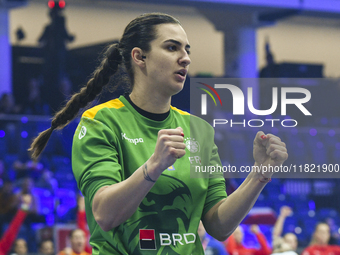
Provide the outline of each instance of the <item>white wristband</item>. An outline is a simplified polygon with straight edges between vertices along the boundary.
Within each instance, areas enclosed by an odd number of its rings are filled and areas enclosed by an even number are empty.
[[[21,203],[21,210],[25,211],[29,211],[30,207],[29,205],[23,203],[22,205]]]

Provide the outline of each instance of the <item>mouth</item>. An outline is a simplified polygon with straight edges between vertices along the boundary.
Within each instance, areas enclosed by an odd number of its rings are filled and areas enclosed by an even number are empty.
[[[184,78],[186,76],[187,72],[187,70],[186,69],[182,69],[176,72],[176,74],[178,74]]]

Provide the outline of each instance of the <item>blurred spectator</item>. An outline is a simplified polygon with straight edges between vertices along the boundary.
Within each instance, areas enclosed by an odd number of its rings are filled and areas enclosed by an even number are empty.
[[[28,253],[27,244],[26,240],[22,238],[19,238],[16,240],[15,241],[13,249],[13,253],[11,254],[20,255],[26,255]]]
[[[39,197],[33,192],[34,184],[32,178],[25,178],[22,183],[21,188],[18,190],[17,195],[20,196],[28,194],[32,197],[32,203],[31,208],[28,213],[27,217],[25,221],[22,230],[22,234],[26,237],[24,238],[28,241],[28,245],[30,250],[34,250],[38,247],[36,247],[35,237],[32,233],[32,224],[35,223],[45,223],[46,221],[45,216],[39,213],[38,208]]]
[[[260,247],[261,248],[247,248],[242,244],[244,236],[243,230],[240,225],[236,229],[232,235],[224,242],[226,247],[227,252],[231,255],[267,255],[271,254],[271,250],[267,243],[265,236],[261,233],[259,228],[258,225],[251,225],[250,230],[256,237],[259,243]]]
[[[77,223],[79,227],[79,221],[79,220],[81,217],[79,219],[79,215],[83,215],[84,214],[80,213],[79,206],[81,205],[79,199],[82,199],[83,196],[81,194],[77,194],[77,205],[74,207],[69,208],[69,210],[63,215],[59,218],[60,222],[69,223]],[[80,227],[79,228],[83,229],[84,231],[84,229]]]
[[[82,196],[78,196],[77,203],[78,212],[77,213],[77,222],[78,228],[84,231],[85,235],[86,242],[85,251],[90,254],[92,254],[92,247],[91,247],[89,242],[90,234],[88,227],[86,218],[85,205],[84,197]]]
[[[43,164],[41,163],[30,160],[29,157],[23,156],[22,155],[22,159],[16,160],[13,164],[13,168],[16,173],[16,181],[18,185],[21,185],[21,181],[26,178],[32,178],[36,180],[40,177],[41,173],[44,168]]]
[[[42,241],[49,240],[53,240],[53,227],[48,227],[46,226],[42,228],[39,230],[40,234],[39,232],[40,240],[40,244]]]
[[[327,223],[318,223],[315,228],[315,231],[313,232],[310,244],[302,253],[302,255],[336,255],[340,254],[340,246],[334,245],[328,245],[328,244],[330,237],[330,229]]]
[[[54,251],[54,244],[52,240],[45,240],[41,242],[39,246],[39,254],[46,255],[51,255],[55,254]]]
[[[58,181],[54,178],[53,177],[53,171],[52,173],[49,169],[45,168],[42,172],[35,186],[39,188],[47,189],[48,190],[53,194],[55,193],[55,191],[58,187]]]
[[[3,236],[1,237],[0,242],[0,255],[4,255],[7,254],[11,247],[18,233],[21,226],[27,215],[27,211],[28,211],[31,205],[32,199],[30,195],[25,195],[21,197],[21,206],[8,227]],[[19,239],[15,242],[15,247],[17,243]],[[21,246],[20,241],[19,242],[19,246]],[[24,253],[17,253],[20,254],[26,254]],[[27,253],[27,249],[26,247],[26,251]]]
[[[327,218],[326,221],[330,228],[331,236],[329,242],[329,244],[339,245],[340,243],[340,236],[339,231],[338,233],[339,227],[335,222],[333,218]]]
[[[41,100],[40,86],[39,81],[35,78],[31,78],[28,83],[28,96],[26,97],[26,101],[23,108],[23,113],[26,114],[30,114],[37,115],[44,114],[43,109],[42,98]]]
[[[59,86],[61,91],[63,95],[65,100],[69,100],[72,94],[72,91],[73,85],[69,78],[65,76],[64,75],[61,79],[60,84]]]
[[[3,185],[1,189],[0,190],[0,234],[2,233],[4,226],[4,224],[8,223],[13,219],[13,215],[16,213],[17,209],[20,204],[20,200],[18,196],[14,193],[14,187],[12,183],[8,180],[5,180]]]
[[[213,238],[207,234],[202,222],[201,220],[198,229],[198,234],[200,238],[205,254],[206,255],[225,255],[227,254],[222,243],[221,243]]]
[[[17,194],[19,196],[25,195],[27,194],[31,196],[32,198],[32,203],[30,213],[32,213],[36,214],[38,210],[37,204],[37,200],[38,198],[33,194],[32,189],[34,188],[34,184],[33,179],[28,177],[28,178],[23,179],[20,189]]]
[[[62,251],[59,252],[58,255],[88,255],[90,254],[85,251],[86,241],[85,234],[83,230],[79,229],[74,229],[76,230],[72,230],[69,234],[69,237],[71,245],[71,247],[67,247]]]
[[[8,93],[3,93],[0,99],[0,115],[1,113],[6,114],[15,114],[20,113],[21,109],[21,107],[15,104],[15,101],[12,94]]]
[[[283,239],[285,238],[277,237],[273,242],[273,251],[272,255],[296,255],[298,254],[294,251],[293,250],[292,246]]]
[[[274,226],[273,233],[273,247],[275,247],[274,243],[280,244],[280,246],[288,247],[281,242],[285,242],[290,245],[292,251],[296,251],[298,246],[298,241],[296,235],[293,233],[286,233],[283,237],[283,239],[281,239],[284,223],[287,217],[292,215],[292,213],[293,213],[291,208],[287,206],[282,206],[280,209],[280,213]],[[277,241],[275,240],[280,239]]]
[[[5,181],[9,179],[9,178],[5,169],[5,165],[3,161],[4,160],[0,160],[0,188],[2,188],[4,184]]]
[[[9,180],[5,181],[1,189],[0,190],[0,217],[3,219],[14,214],[20,202],[20,201],[17,196],[14,192],[13,185]]]

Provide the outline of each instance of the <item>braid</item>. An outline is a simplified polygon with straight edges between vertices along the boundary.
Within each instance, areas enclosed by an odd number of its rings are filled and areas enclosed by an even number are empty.
[[[77,115],[80,109],[85,107],[88,103],[93,101],[97,95],[101,92],[104,86],[108,84],[111,76],[115,74],[118,69],[118,66],[122,63],[122,58],[118,44],[113,44],[109,46],[104,54],[104,58],[98,68],[94,71],[93,76],[87,83],[78,93],[74,94],[71,98],[61,110],[56,113],[52,121],[50,128],[40,133],[34,140],[31,145],[29,149],[32,153],[32,158],[37,159],[46,146],[49,139],[54,129],[62,129],[72,121]]]
[[[54,129],[61,129],[67,125],[72,120],[76,117],[80,109],[85,107],[88,103],[93,101],[95,98],[109,82],[110,78],[118,71],[119,66],[124,67],[129,78],[132,88],[134,83],[134,72],[131,61],[131,52],[134,47],[138,47],[145,52],[152,50],[150,44],[157,36],[156,26],[160,24],[180,24],[179,21],[169,15],[160,13],[151,13],[149,14],[144,14],[131,21],[125,29],[119,44],[113,44],[107,48],[102,61],[98,68],[94,72],[92,77],[82,89],[78,93],[74,94],[62,109],[56,113],[52,121],[50,128],[40,133],[37,138],[33,141],[29,150],[33,159],[37,159],[45,147]],[[118,79],[122,80],[121,75]],[[120,84],[119,81],[115,88]]]

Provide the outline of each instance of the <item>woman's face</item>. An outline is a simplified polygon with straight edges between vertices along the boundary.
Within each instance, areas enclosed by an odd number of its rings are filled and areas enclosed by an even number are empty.
[[[85,234],[83,230],[79,229],[78,229],[74,231],[70,240],[71,242],[71,244],[72,250],[78,253],[80,253],[84,250],[86,241]]]
[[[14,249],[15,253],[19,254],[17,255],[22,255],[27,254],[27,244],[25,240],[20,238],[16,240]]]
[[[152,86],[152,90],[156,91],[164,96],[171,96],[178,93],[182,90],[189,66],[191,61],[189,57],[189,48],[190,48],[186,33],[180,25],[176,24],[163,24],[155,26],[157,38],[150,42],[151,50],[143,55],[146,55],[145,62],[145,74],[147,78],[147,85]]]
[[[290,245],[293,251],[295,251],[296,250],[298,245],[298,241],[296,235],[292,233],[288,233],[284,235],[284,241]]]
[[[316,229],[314,233],[314,236],[317,243],[315,244],[320,245],[327,245],[329,241],[330,237],[330,230],[328,225],[326,224],[319,224]]]
[[[54,245],[52,241],[48,240],[49,241],[45,241],[42,245],[40,249],[40,252],[43,254],[54,254]]]

